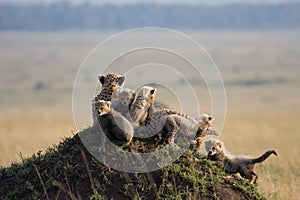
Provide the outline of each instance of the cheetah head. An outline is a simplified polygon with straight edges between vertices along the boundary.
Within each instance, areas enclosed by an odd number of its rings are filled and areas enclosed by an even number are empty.
[[[109,101],[99,100],[101,101],[97,101],[96,104],[96,105],[98,109],[98,115],[101,116],[109,113],[110,111],[111,102]]]
[[[122,90],[124,82],[125,82],[125,76],[115,73],[111,73],[104,76],[98,76],[98,78],[102,86],[102,89],[101,94],[103,95],[101,99],[110,100],[113,98],[117,98],[118,97],[118,93]]]
[[[149,86],[144,86],[140,88],[134,101],[132,104],[132,109],[130,114],[133,121],[138,125],[144,122],[146,119],[148,115],[148,111],[150,107],[154,104],[154,101],[157,89]]]
[[[215,118],[212,116],[205,114],[204,114],[200,115],[200,116],[196,118],[198,120],[202,130],[206,130],[211,127],[213,122]]]
[[[141,87],[138,93],[137,98],[138,99],[142,99],[149,105],[151,104],[152,105],[154,104],[154,100],[156,96],[157,89],[153,87],[149,86],[144,86],[142,87]]]
[[[216,155],[220,154],[223,150],[223,142],[218,140],[216,140],[208,154],[210,156]]]
[[[129,89],[125,89],[121,91],[118,95],[119,99],[121,100],[121,104],[124,106],[129,107],[132,103],[134,101],[135,95],[135,91]]]

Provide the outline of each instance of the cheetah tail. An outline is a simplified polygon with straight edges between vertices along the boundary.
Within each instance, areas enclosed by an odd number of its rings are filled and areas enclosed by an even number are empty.
[[[252,162],[253,164],[262,162],[268,158],[271,154],[273,154],[277,156],[277,155],[276,151],[272,150],[268,150],[270,151],[266,151],[264,154],[257,158],[253,159],[252,158]]]

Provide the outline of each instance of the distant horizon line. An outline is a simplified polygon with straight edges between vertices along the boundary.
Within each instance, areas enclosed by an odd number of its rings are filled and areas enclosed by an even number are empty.
[[[240,2],[236,1],[214,2],[178,2],[179,1],[173,2],[166,2],[152,1],[130,2],[117,2],[111,1],[99,2],[89,1],[85,2],[83,1],[79,2],[63,1],[58,1],[37,2],[35,1],[27,2],[21,1],[23,2],[15,1],[0,1],[0,6],[10,5],[15,6],[22,6],[43,5],[44,5],[67,4],[75,6],[87,5],[98,5],[96,6],[111,5],[119,6],[132,5],[144,4],[155,5],[172,5],[193,6],[216,6],[237,5],[277,5],[296,4],[300,4],[300,1],[296,1],[290,0],[292,1],[286,1],[282,2],[278,1],[246,1]]]

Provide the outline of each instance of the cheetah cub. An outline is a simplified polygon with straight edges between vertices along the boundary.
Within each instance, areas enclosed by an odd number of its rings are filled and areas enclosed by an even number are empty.
[[[198,130],[197,130],[195,138],[193,142],[191,143],[195,146],[195,150],[197,151],[200,150],[201,146],[206,135],[213,135],[218,136],[217,132],[213,130],[210,129],[215,118],[211,116],[206,114],[203,114],[201,115],[193,118],[198,121]]]
[[[123,145],[123,144],[127,145],[131,143],[133,137],[134,131],[134,130],[131,124],[122,114],[118,112],[113,110],[111,107],[111,103],[112,102],[108,101],[101,100],[97,102],[99,110],[98,108],[98,113],[99,123],[102,129],[109,139],[114,142],[118,145]]]
[[[144,86],[140,88],[140,89],[136,96],[136,97],[132,105],[132,107],[130,111],[130,115],[133,122],[135,126],[138,126],[144,122],[145,122],[146,119],[148,114],[148,110],[150,107],[150,106],[154,104],[154,101],[157,89],[149,86]]]
[[[214,119],[212,116],[202,115],[198,118],[192,118],[185,114],[180,113],[176,111],[165,108],[159,108],[154,105],[154,100],[156,96],[156,89],[148,86],[145,86],[140,89],[134,102],[131,110],[131,114],[133,121],[135,124],[134,128],[135,132],[135,137],[145,138],[146,137],[150,137],[158,133],[163,129],[164,129],[167,134],[162,137],[167,138],[169,143],[173,144],[174,139],[175,135],[178,136],[183,135],[187,138],[192,138],[191,141],[193,140],[192,135],[196,135],[196,141],[192,142],[198,147],[200,147],[205,136]],[[209,133],[214,135],[217,133],[214,131],[209,131]]]
[[[134,102],[135,95],[135,91],[127,88],[125,89],[123,89],[120,93],[119,91],[118,98],[116,98],[111,100],[111,108],[116,111],[121,113],[124,116],[130,121],[131,121],[131,117],[129,112],[132,106],[133,100]]]
[[[99,81],[101,84],[102,88],[100,93],[93,99],[92,104],[92,111],[93,123],[94,127],[97,123],[98,125],[98,109],[100,109],[96,106],[100,104],[96,103],[100,100],[110,101],[113,99],[118,97],[118,93],[122,90],[124,82],[125,82],[125,76],[115,73],[111,73],[104,76],[98,76]]]
[[[260,163],[267,159],[271,154],[273,154],[277,156],[277,153],[273,150],[269,150],[264,153],[264,154],[257,158],[253,158],[246,156],[235,156],[229,153],[226,149],[222,141],[216,140],[213,145],[207,156],[208,159],[213,161],[220,167],[224,168],[225,172],[232,174],[239,173],[242,177],[247,179],[252,183],[256,183],[258,177],[254,172],[254,166],[256,163]]]
[[[174,144],[174,139],[179,137],[187,139],[198,148],[200,148],[203,139],[206,135],[207,131],[211,126],[213,121],[214,121],[214,117],[204,114],[194,118],[188,116],[188,115],[180,113],[179,112],[164,108],[158,108],[152,104],[148,110],[146,121],[135,128],[135,136],[142,137],[149,137],[154,135],[158,133],[162,130],[166,134],[162,136],[171,144]],[[211,134],[216,132],[210,131]],[[192,137],[195,136],[195,138]]]
[[[177,140],[176,145],[178,144],[191,145],[195,146],[195,151],[199,150],[206,135],[214,120],[214,117],[211,116],[206,114],[202,114],[199,116],[194,118],[188,117],[188,118],[176,115],[171,115],[167,116],[164,127],[163,128],[165,131],[166,129],[168,134],[169,132],[168,138],[168,142],[172,144],[173,143],[174,145],[175,140]],[[215,132],[211,132],[209,133],[213,133]]]

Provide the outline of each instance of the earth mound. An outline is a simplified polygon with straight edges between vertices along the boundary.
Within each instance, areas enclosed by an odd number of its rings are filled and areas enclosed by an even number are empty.
[[[0,199],[98,199],[174,199],[241,199],[265,199],[257,191],[256,185],[250,183],[235,176],[229,176],[209,161],[205,159],[197,159],[192,152],[188,151],[182,155],[172,164],[164,168],[148,173],[126,173],[115,170],[101,163],[97,160],[87,151],[78,134],[77,134],[70,138],[67,138],[56,146],[49,148],[44,152],[39,152],[30,158],[22,159],[22,163],[14,163],[10,166],[0,168]],[[144,141],[133,141],[134,146],[138,149],[148,148],[143,145]],[[85,134],[88,138],[91,127],[79,133],[80,134]]]

